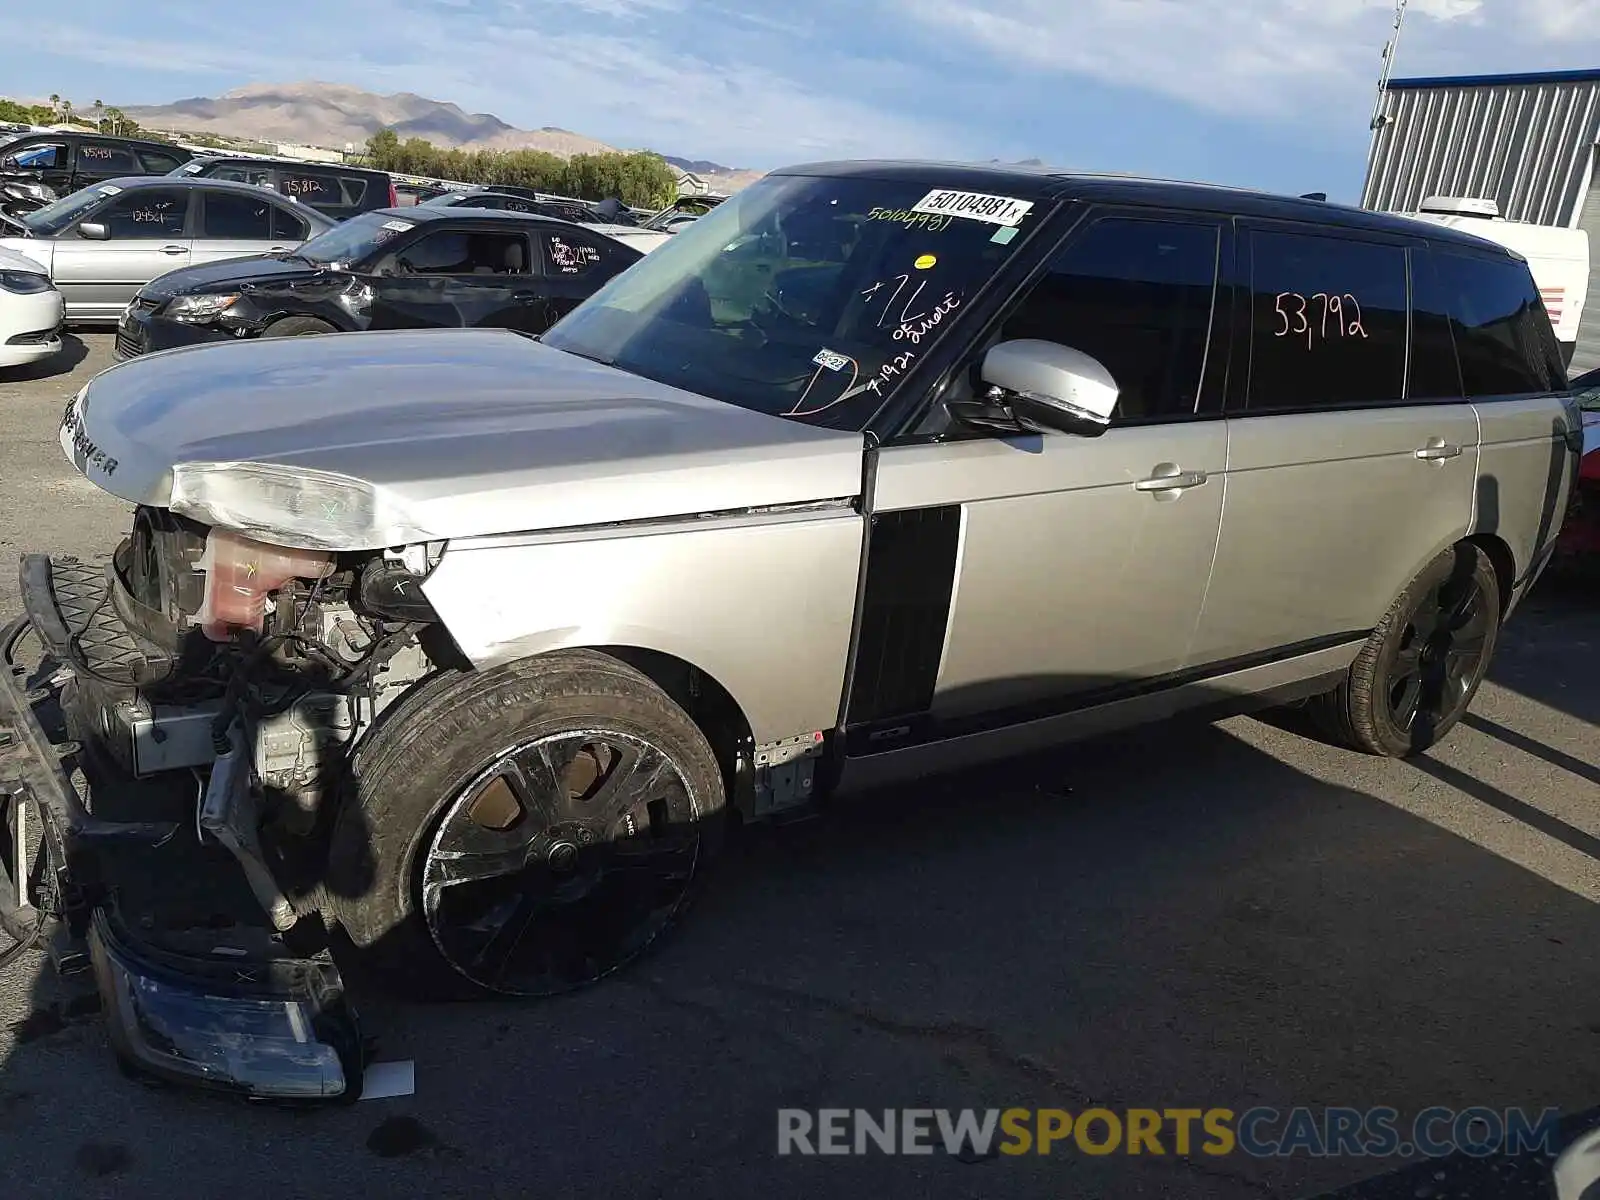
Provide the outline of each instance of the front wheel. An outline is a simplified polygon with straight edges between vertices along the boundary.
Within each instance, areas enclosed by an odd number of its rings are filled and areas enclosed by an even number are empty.
[[[338,332],[335,326],[317,318],[305,316],[290,316],[275,321],[262,330],[260,337],[281,337],[317,335]]]
[[[1471,543],[1460,543],[1440,555],[1415,578],[1372,633],[1344,681],[1332,691],[1313,700],[1309,709],[1320,727],[1333,740],[1374,755],[1400,758],[1422,753],[1440,741],[1467,711],[1492,659],[1500,627],[1501,599],[1497,574],[1484,551]]]
[[[361,747],[352,770],[353,788],[334,834],[329,880],[337,920],[380,970],[428,995],[548,996],[596,981],[635,959],[677,920],[703,867],[720,842],[725,806],[722,772],[704,735],[679,706],[647,677],[611,657],[591,652],[561,652],[483,672],[446,676],[410,700]]]

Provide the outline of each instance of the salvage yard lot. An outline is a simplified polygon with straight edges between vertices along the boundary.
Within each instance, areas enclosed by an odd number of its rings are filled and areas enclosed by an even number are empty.
[[[778,1159],[777,1108],[1083,1107],[1432,1106],[1600,1111],[1600,590],[1544,585],[1512,625],[1472,716],[1432,757],[1413,763],[1380,762],[1329,749],[1255,720],[1158,726],[991,771],[924,783],[792,828],[740,840],[682,931],[637,968],[586,993],[542,1005],[426,1007],[393,1003],[355,981],[379,1058],[416,1061],[416,1095],[300,1115],[137,1086],[117,1074],[97,1018],[66,1007],[35,956],[0,976],[0,1155],[8,1196],[169,1196],[176,1171],[196,1196],[300,1196],[812,1196],[824,1190],[883,1196],[1309,1196],[1384,1175],[1348,1196],[1545,1196],[1536,1165],[1471,1162],[1087,1156],[1061,1145],[1051,1157]],[[16,612],[15,554],[27,549],[102,552],[124,532],[128,509],[82,481],[60,455],[55,431],[67,397],[111,360],[109,335],[85,335],[58,362],[0,376],[0,615]]]

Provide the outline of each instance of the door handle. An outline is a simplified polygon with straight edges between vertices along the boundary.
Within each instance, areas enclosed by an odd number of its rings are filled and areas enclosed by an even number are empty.
[[[185,253],[188,248],[180,245],[168,245],[160,248],[159,252],[170,255]]]
[[[1426,445],[1414,451],[1416,459],[1427,461],[1441,461],[1458,457],[1463,453],[1462,446],[1445,442],[1441,437],[1430,437]]]
[[[270,246],[267,253],[279,253],[287,251],[290,248],[287,246]]]
[[[1136,491],[1151,493],[1186,490],[1204,484],[1208,477],[1205,471],[1184,471],[1171,464],[1160,464],[1155,469],[1155,473],[1149,478],[1136,481],[1133,486]]]

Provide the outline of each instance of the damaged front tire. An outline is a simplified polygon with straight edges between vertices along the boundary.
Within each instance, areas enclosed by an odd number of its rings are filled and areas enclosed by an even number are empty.
[[[328,881],[336,920],[376,967],[400,983],[434,996],[549,996],[596,981],[637,957],[679,917],[705,864],[720,844],[726,808],[722,773],[708,741],[687,714],[645,675],[604,653],[564,650],[490,670],[446,675],[421,689],[368,736],[352,764],[351,787],[334,833]]]

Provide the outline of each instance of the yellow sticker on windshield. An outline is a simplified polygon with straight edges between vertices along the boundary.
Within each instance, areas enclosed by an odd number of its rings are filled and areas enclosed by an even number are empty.
[[[932,254],[925,254],[918,257],[914,262],[915,269],[925,270],[933,267],[937,261],[937,257]]]

